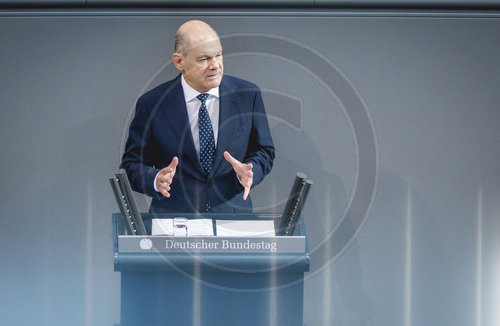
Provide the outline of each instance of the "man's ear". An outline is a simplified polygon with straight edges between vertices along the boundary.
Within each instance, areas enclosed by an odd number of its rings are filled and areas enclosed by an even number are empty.
[[[172,58],[174,64],[177,69],[181,71],[183,70],[183,58],[182,54],[178,53],[173,53]]]

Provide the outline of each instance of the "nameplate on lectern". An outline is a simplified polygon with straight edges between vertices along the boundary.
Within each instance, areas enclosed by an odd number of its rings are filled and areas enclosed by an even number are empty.
[[[305,236],[248,237],[183,237],[161,236],[118,236],[118,247],[120,253],[190,253],[194,254],[211,253],[230,253],[253,254],[251,253],[266,254],[296,254],[305,252]]]

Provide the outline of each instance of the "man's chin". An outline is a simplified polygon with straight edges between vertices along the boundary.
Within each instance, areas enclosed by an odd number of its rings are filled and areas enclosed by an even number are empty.
[[[218,87],[220,84],[222,79],[220,76],[219,78],[208,80],[206,84],[209,89],[210,87],[210,89]]]

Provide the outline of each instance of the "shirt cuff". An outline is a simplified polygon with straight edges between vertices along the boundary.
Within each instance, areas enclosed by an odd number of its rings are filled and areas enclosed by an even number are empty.
[[[160,172],[158,172],[155,177],[153,183],[153,187],[156,192],[159,192],[156,185],[156,180]]]

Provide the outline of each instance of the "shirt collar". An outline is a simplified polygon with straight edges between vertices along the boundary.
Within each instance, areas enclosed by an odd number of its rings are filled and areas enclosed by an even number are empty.
[[[186,104],[187,103],[191,101],[197,97],[201,93],[196,90],[189,85],[188,84],[185,80],[183,75],[181,75],[181,84],[183,89],[185,100]],[[206,91],[206,93],[212,96],[219,97],[219,89],[218,87],[210,89],[207,93]]]

